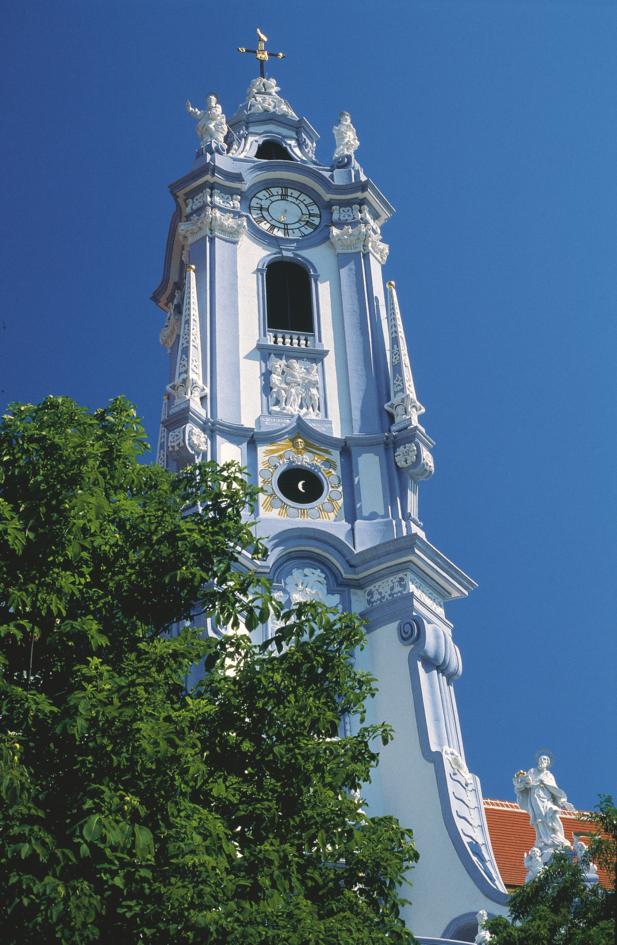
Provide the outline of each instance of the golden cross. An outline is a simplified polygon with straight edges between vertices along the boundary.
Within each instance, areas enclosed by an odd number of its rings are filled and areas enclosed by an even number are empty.
[[[260,77],[265,78],[265,63],[271,58],[282,59],[286,57],[283,52],[272,53],[267,50],[265,44],[268,39],[258,27],[256,31],[258,39],[257,49],[250,49],[243,47],[238,47],[237,52],[244,53],[254,54],[259,63],[260,73]]]

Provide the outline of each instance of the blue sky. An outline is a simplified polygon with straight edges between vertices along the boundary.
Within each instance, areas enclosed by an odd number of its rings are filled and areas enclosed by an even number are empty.
[[[1,164],[3,168],[0,345],[0,400],[39,400],[49,392],[64,393],[95,407],[122,391],[135,402],[154,440],[167,364],[157,336],[163,320],[148,297],[159,281],[172,202],[166,187],[191,167],[196,142],[193,121],[183,112],[186,97],[197,103],[213,90],[231,115],[254,73],[254,62],[233,52],[237,45],[252,45],[257,23],[289,58],[273,67],[285,95],[322,133],[321,157],[331,156],[333,125],[340,109],[350,110],[361,141],[358,159],[399,212],[382,233],[392,248],[385,275],[396,280],[427,430],[437,440],[435,477],[422,488],[421,514],[431,540],[480,583],[478,591],[449,609],[466,667],[457,692],[469,765],[480,776],[486,796],[512,798],[511,773],[532,763],[537,748],[553,749],[557,779],[577,806],[593,806],[600,791],[615,791],[616,517],[615,381],[617,281],[617,3],[588,0],[423,0],[294,4],[274,2],[210,5],[194,0],[29,0],[4,5],[0,58],[3,91]]]

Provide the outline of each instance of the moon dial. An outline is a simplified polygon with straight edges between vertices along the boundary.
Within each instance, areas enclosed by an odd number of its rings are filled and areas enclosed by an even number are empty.
[[[305,467],[285,467],[278,476],[276,485],[280,493],[289,501],[301,505],[310,505],[319,501],[326,490],[326,486],[320,475]]]

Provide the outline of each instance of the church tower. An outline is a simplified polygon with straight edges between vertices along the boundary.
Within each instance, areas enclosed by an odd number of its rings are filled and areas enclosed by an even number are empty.
[[[474,940],[476,912],[501,913],[507,896],[491,848],[478,779],[467,769],[454,692],[462,661],[446,611],[449,600],[466,596],[475,583],[428,540],[419,518],[420,485],[433,474],[432,440],[422,425],[424,410],[416,392],[395,284],[384,277],[389,250],[380,233],[394,209],[355,159],[359,142],[349,114],[341,111],[334,130],[333,160],[316,156],[317,131],[282,97],[275,80],[265,76],[266,42],[261,33],[256,51],[262,74],[250,84],[245,101],[228,121],[214,95],[200,109],[186,103],[200,140],[193,168],[170,187],[176,205],[168,237],[163,280],[152,297],[167,315],[160,341],[169,349],[169,380],[163,402],[157,461],[173,470],[201,458],[239,461],[262,489],[255,524],[271,550],[267,564],[259,564],[285,603],[317,599],[365,617],[369,645],[357,659],[378,678],[379,692],[369,707],[369,720],[391,722],[397,736],[383,751],[372,782],[363,791],[371,815],[392,814],[413,830],[421,857],[412,874],[412,904],[404,918],[421,941]]]

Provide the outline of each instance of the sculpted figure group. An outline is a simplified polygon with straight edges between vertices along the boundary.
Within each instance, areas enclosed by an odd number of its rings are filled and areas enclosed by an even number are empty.
[[[306,417],[320,417],[319,378],[317,364],[307,359],[279,357],[272,353],[268,361],[270,389],[269,404],[271,413],[299,414]]]

